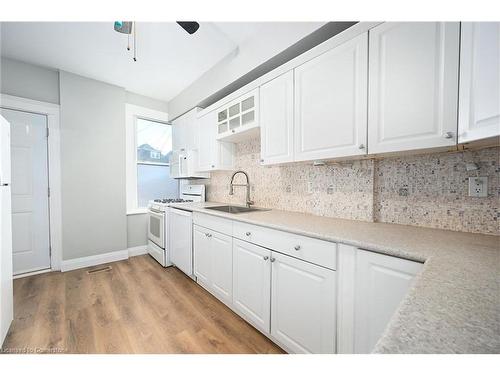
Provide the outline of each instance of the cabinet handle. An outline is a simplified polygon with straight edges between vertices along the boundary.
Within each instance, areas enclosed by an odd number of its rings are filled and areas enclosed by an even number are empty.
[[[270,262],[275,262],[276,259],[272,257],[270,258]]]
[[[205,233],[206,237],[210,237],[209,238],[213,236],[209,233]]]
[[[251,232],[246,232],[245,235],[247,236],[251,236]]]
[[[447,132],[444,134],[444,138],[449,139],[453,138],[454,133],[452,132]]]
[[[357,147],[360,149],[364,149],[365,148],[364,144],[361,144]]]
[[[301,246],[299,245],[297,245],[293,248],[297,251],[299,251],[301,248]]]
[[[263,260],[267,261],[269,258],[269,256],[265,256],[264,255]]]

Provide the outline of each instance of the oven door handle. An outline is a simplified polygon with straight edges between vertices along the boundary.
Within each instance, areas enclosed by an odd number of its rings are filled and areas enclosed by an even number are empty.
[[[151,208],[148,209],[149,213],[150,213],[157,216],[159,215],[163,215],[163,212],[162,211]]]

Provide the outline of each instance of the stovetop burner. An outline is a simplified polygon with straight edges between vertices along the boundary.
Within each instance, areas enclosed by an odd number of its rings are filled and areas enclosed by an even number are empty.
[[[193,202],[193,200],[187,200],[180,198],[172,198],[168,199],[166,198],[164,199],[155,199],[154,202],[159,203],[184,203]]]

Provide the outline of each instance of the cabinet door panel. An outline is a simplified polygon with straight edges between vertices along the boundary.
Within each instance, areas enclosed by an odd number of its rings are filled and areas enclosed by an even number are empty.
[[[368,353],[372,351],[376,343],[382,334],[401,301],[407,293],[414,278],[421,268],[423,264],[407,260],[363,250],[357,250],[356,259],[355,296],[354,301],[355,305],[354,332],[354,353]]]
[[[271,265],[270,260],[271,252],[266,249],[234,238],[233,243],[233,306],[236,311],[255,326],[265,332],[270,333],[270,291]]]
[[[198,138],[198,171],[208,171],[213,169],[211,165],[215,165],[215,151],[214,149],[216,133],[216,112],[212,112],[205,115],[197,120]]]
[[[336,329],[336,287],[335,272],[315,265],[273,252],[272,256],[275,260],[272,267],[272,274],[271,333],[273,337],[285,346],[289,350],[296,353],[335,353]]]
[[[367,32],[311,60],[295,69],[295,159],[298,161],[330,158],[365,154],[367,122],[367,69],[368,57]]]
[[[211,289],[215,296],[227,304],[230,305],[232,301],[232,237],[215,232],[210,232],[211,237],[209,237],[211,244]]]
[[[194,273],[197,278],[198,283],[209,289],[210,286],[211,274],[211,246],[209,238],[207,236],[208,230],[202,227],[195,225],[193,229],[194,247]]]
[[[459,41],[459,23],[419,22],[391,23],[387,22],[370,30],[369,83],[369,137],[369,153],[378,153],[403,151],[456,145]]]
[[[468,142],[500,135],[500,22],[463,22],[461,30],[460,79],[459,117],[459,143]]]
[[[293,70],[282,75],[265,84],[260,87],[260,115],[261,137],[261,158],[263,164],[270,164],[288,162],[293,161],[293,132],[294,100],[293,81],[294,83]]]

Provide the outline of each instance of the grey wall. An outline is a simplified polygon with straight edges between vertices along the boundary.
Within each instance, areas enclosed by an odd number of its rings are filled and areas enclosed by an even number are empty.
[[[2,57],[0,60],[0,92],[11,95],[42,101],[59,104],[60,100],[59,89],[59,75],[58,71],[53,70],[38,66]]]
[[[124,111],[125,89],[61,71],[60,76],[61,128],[61,172],[62,186],[63,256],[64,260],[127,249],[126,184],[125,175],[125,115]]]
[[[147,236],[148,218],[148,214],[136,214],[132,215],[127,215],[127,244],[128,248],[147,245]]]
[[[168,112],[168,107],[167,103],[156,99],[151,98],[141,95],[133,93],[126,91],[126,103],[149,108],[155,110],[166,112]]]

